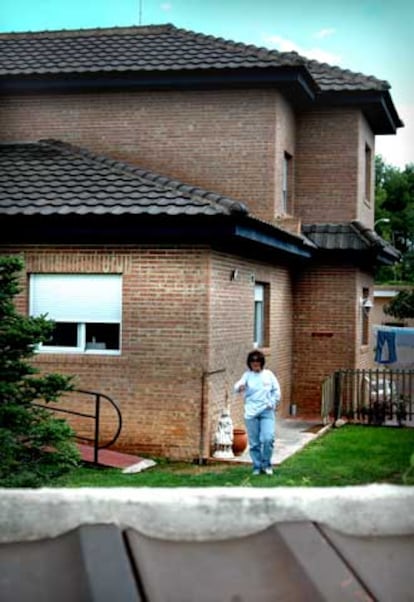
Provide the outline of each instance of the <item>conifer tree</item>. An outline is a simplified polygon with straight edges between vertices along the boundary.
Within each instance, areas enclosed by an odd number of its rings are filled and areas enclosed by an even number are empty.
[[[54,323],[44,317],[28,317],[17,312],[14,299],[21,289],[19,279],[24,266],[23,260],[16,256],[0,256],[0,487],[37,487],[45,484],[52,478],[76,466],[80,456],[73,442],[73,431],[65,420],[56,417],[47,407],[48,402],[57,402],[63,393],[72,389],[72,377],[55,374],[42,374],[30,362],[36,351],[36,346],[47,341],[53,331]]]

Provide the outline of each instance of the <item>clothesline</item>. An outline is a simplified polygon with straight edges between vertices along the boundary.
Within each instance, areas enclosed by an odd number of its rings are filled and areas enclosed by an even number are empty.
[[[374,325],[373,330],[376,341],[375,350],[375,362],[382,364],[391,364],[397,367],[414,367],[414,328],[410,327],[399,327],[378,325]]]

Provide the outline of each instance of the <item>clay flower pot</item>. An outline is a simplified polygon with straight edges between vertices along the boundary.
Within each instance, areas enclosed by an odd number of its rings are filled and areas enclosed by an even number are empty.
[[[233,428],[233,453],[237,456],[242,454],[246,449],[248,444],[247,431],[243,428]]]

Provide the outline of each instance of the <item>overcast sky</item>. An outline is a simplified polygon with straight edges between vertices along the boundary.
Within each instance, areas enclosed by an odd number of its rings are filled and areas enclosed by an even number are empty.
[[[387,80],[391,86],[391,94],[399,114],[405,125],[395,136],[378,136],[376,152],[388,163],[401,168],[414,160],[414,2],[403,0],[275,0],[0,0],[0,31],[32,31],[172,23],[176,26],[233,40],[285,51],[294,49],[301,54],[320,61]]]

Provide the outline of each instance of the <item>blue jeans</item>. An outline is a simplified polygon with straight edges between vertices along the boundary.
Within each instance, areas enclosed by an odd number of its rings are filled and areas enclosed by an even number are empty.
[[[253,464],[253,469],[258,470],[263,470],[271,466],[271,461],[275,438],[275,411],[272,409],[266,409],[253,418],[245,419],[248,436],[250,454]]]

